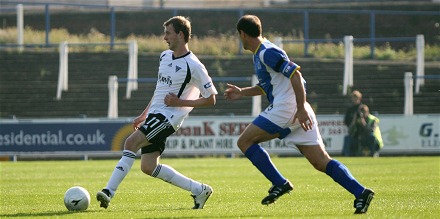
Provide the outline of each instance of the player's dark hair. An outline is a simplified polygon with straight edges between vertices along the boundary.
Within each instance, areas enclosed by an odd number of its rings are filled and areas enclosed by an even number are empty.
[[[173,26],[176,33],[179,33],[181,30],[183,33],[185,42],[188,42],[191,36],[191,24],[189,18],[186,18],[182,16],[175,16],[164,22],[163,27],[167,27],[165,26],[171,25]]]
[[[237,29],[238,32],[242,31],[248,35],[252,37],[257,37],[262,35],[262,25],[260,20],[257,16],[253,15],[243,15],[239,20],[236,25]]]

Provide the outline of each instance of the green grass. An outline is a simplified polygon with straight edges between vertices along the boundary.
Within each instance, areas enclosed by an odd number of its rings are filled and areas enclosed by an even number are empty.
[[[284,195],[275,205],[263,206],[259,203],[271,185],[245,158],[189,158],[181,159],[163,158],[160,163],[168,164],[189,177],[211,185],[215,191],[203,210],[192,210],[192,199],[189,193],[157,179],[147,176],[140,171],[138,158],[129,174],[120,186],[108,209],[101,209],[95,198],[95,193],[104,187],[118,160],[64,161],[25,161],[0,163],[0,218],[182,218],[394,218],[438,218],[440,214],[440,157],[397,157],[365,158],[336,158],[344,163],[361,183],[375,190],[376,194],[368,213],[364,215],[353,215],[353,196],[347,192],[326,175],[317,171],[303,158],[298,157],[288,158],[272,158],[282,173],[293,182],[295,188],[291,195]],[[84,186],[92,195],[91,206],[84,212],[68,212],[63,205],[63,193],[70,187],[76,185]]]

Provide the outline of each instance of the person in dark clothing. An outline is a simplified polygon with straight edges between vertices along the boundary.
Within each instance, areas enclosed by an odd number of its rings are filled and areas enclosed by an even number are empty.
[[[359,90],[355,90],[351,93],[351,97],[352,105],[347,110],[344,117],[344,124],[349,128],[349,127],[353,120],[355,116],[359,114],[359,107],[362,103],[362,94]],[[344,137],[344,141],[342,153],[343,156],[356,156],[359,150],[356,145],[354,139],[354,134],[356,133],[350,133],[350,128],[349,130],[349,134]]]

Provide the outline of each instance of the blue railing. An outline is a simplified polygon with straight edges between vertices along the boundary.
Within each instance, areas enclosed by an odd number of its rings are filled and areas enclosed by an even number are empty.
[[[420,78],[425,79],[440,79],[440,75],[414,75],[413,78],[416,79]],[[439,89],[440,91],[440,86]]]
[[[173,8],[171,11],[172,15],[178,15],[181,10],[207,11],[211,10],[220,11],[237,11],[237,19],[243,15],[250,11],[255,12],[261,11],[278,13],[303,14],[303,40],[297,40],[287,41],[285,42],[304,43],[304,56],[308,56],[308,49],[309,43],[334,43],[341,42],[341,39],[310,39],[310,14],[365,14],[370,16],[369,23],[369,38],[358,38],[353,42],[370,42],[371,55],[374,59],[374,48],[376,42],[396,42],[413,41],[415,37],[394,37],[380,38],[376,37],[376,15],[399,15],[440,16],[440,11],[392,11],[370,10],[341,10],[319,9],[291,9],[269,8],[250,8],[232,9],[228,8],[204,9],[185,9]],[[61,6],[78,7],[92,9],[100,9],[109,10],[109,14],[110,32],[109,30],[110,40],[109,45],[112,50],[115,44],[116,23],[116,10],[163,10],[162,8],[148,7],[119,6],[99,5],[91,5],[63,3],[26,2],[26,1],[19,2],[1,1],[5,5],[9,4],[13,5],[18,4],[29,5],[44,6],[45,20],[45,30],[46,34],[44,46],[38,45],[24,45],[24,47],[52,47],[55,45],[51,43],[49,34],[51,29],[50,12],[50,6]],[[15,47],[21,45],[12,44],[0,45],[0,46],[1,47]],[[1,10],[8,11],[14,10],[10,8],[1,9]],[[240,44],[240,46],[239,54],[244,53]]]

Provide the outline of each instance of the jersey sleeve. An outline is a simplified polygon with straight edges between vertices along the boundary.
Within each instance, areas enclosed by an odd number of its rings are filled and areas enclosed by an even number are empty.
[[[162,61],[162,58],[171,52],[171,50],[166,50],[162,52],[160,56],[159,61]]]
[[[276,72],[278,72],[289,78],[298,70],[300,69],[300,66],[293,62],[289,60],[289,59],[284,53],[277,49],[273,48],[268,48],[270,49],[267,49],[262,53],[260,58],[265,64]]]
[[[218,93],[213,83],[211,78],[208,74],[207,70],[203,64],[199,64],[201,65],[196,65],[192,70],[193,74],[192,76],[196,84],[200,91],[201,95],[205,98],[209,97],[209,96],[218,94]]]

